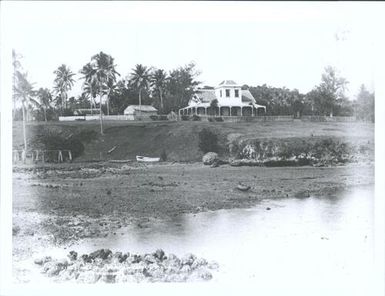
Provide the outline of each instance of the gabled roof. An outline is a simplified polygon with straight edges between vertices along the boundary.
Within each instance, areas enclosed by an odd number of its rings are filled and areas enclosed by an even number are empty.
[[[210,102],[214,99],[216,99],[215,92],[215,90],[207,89],[199,89],[195,94],[196,98],[197,96],[199,100],[204,103]]]
[[[242,102],[253,102],[254,104],[255,100],[253,96],[250,92],[249,90],[241,90],[242,98]]]
[[[138,110],[145,112],[157,112],[158,110],[152,106],[150,105],[141,105],[139,108],[139,105],[128,105],[124,111],[124,112],[129,111],[140,111]]]
[[[231,80],[226,80],[222,81],[219,85],[220,86],[237,86],[237,83],[235,81]]]

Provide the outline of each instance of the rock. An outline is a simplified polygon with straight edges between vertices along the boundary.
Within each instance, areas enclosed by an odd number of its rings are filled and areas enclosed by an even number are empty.
[[[204,280],[211,280],[213,277],[211,273],[209,271],[205,270],[204,271],[200,271],[198,274],[199,278],[203,279]]]
[[[155,258],[156,258],[161,261],[164,259],[165,259],[165,252],[161,249],[157,249],[155,253],[153,254]]]
[[[211,263],[208,263],[207,267],[211,269],[217,269],[219,268],[219,264],[217,262],[213,261],[209,262]]]
[[[149,264],[157,262],[156,261],[156,257],[154,255],[150,254],[146,254],[144,258],[145,263]]]
[[[202,161],[204,165],[211,165],[215,162],[214,161],[218,160],[218,154],[214,152],[209,152],[207,153],[203,156]]]
[[[57,276],[60,272],[66,268],[66,266],[59,262],[54,262],[50,261],[50,262],[45,263],[43,267],[43,272],[47,274],[50,277]]]
[[[72,261],[78,260],[77,259],[78,253],[74,251],[70,251],[68,255],[66,256]]]
[[[241,191],[246,191],[250,190],[251,187],[247,185],[242,184],[238,184],[236,188]]]
[[[309,198],[310,196],[310,192],[307,190],[303,190],[305,191],[300,191],[296,193],[295,193],[294,197],[299,198]]]
[[[196,261],[196,256],[192,254],[186,254],[186,255],[182,257],[181,262],[182,265],[189,265],[191,266],[194,262],[195,259]]]
[[[89,256],[91,259],[100,258],[104,260],[105,260],[111,256],[112,255],[112,251],[108,249],[102,249],[98,250],[89,254]]]
[[[12,231],[13,236],[16,236],[20,231],[20,227],[18,226],[13,226]]]
[[[191,271],[192,270],[190,265],[183,265],[180,270],[180,272],[185,273],[190,273]]]
[[[199,258],[195,260],[191,266],[193,269],[197,269],[199,267],[207,265],[207,263],[208,263],[206,259],[202,258]]]

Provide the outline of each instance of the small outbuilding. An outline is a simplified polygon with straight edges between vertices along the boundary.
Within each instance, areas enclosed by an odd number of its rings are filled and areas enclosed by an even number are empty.
[[[124,111],[124,115],[126,115],[128,120],[133,120],[148,119],[153,115],[157,115],[158,111],[157,109],[150,105],[140,105],[142,106],[136,105],[129,105]]]

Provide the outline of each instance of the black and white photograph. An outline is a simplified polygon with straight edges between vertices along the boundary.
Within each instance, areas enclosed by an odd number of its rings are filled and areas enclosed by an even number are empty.
[[[176,295],[253,293],[259,295],[384,295],[383,202],[378,185],[382,186],[379,161],[384,158],[377,150],[384,117],[377,109],[385,104],[378,99],[383,81],[378,79],[380,36],[379,21],[384,12],[384,3],[363,2],[143,1],[4,1],[0,4],[1,22],[1,240],[0,295],[45,295],[142,293]]]

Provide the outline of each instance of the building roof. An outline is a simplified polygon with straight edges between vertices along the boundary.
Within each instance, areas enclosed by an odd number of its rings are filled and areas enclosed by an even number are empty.
[[[251,94],[249,90],[241,90],[242,98],[242,102],[255,102],[255,100],[252,94]]]
[[[215,90],[207,89],[199,89],[195,94],[193,97],[194,100],[194,97],[200,101],[200,102],[205,103],[210,102],[215,99],[216,99]]]
[[[236,86],[238,85],[235,81],[231,80],[226,80],[222,81],[219,85],[220,86]]]
[[[125,113],[129,111],[133,112],[135,111],[139,111],[139,110],[143,112],[157,112],[158,110],[152,106],[150,105],[141,105],[139,108],[139,105],[128,105],[124,111]]]

